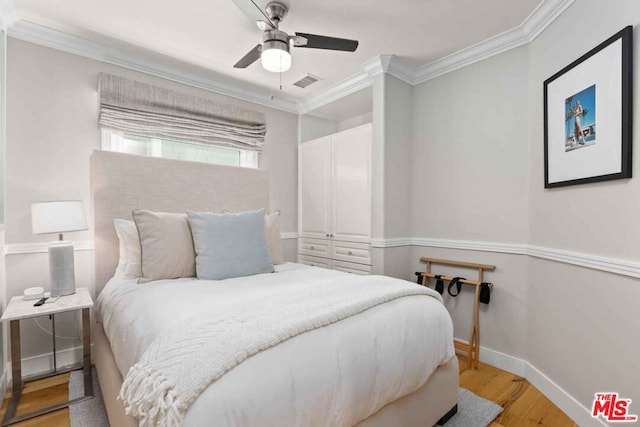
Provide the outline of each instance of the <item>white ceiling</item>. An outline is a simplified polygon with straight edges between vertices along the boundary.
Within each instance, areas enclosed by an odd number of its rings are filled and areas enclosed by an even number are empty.
[[[290,34],[296,31],[360,40],[360,47],[353,53],[294,48],[292,69],[282,75],[284,97],[300,100],[358,72],[364,62],[379,54],[394,54],[404,63],[413,67],[427,64],[466,47],[517,26],[538,6],[540,0],[402,0],[389,1],[368,0],[285,0],[291,9],[280,28]],[[265,71],[258,62],[244,70],[234,69],[232,65],[261,40],[261,33],[240,11],[231,0],[16,0],[16,7],[22,19],[78,36],[116,45],[123,42],[159,53],[210,70],[227,78],[233,78],[276,90],[279,85],[279,75]],[[309,72],[324,79],[306,89],[295,88],[292,84]],[[268,0],[255,0],[263,8]]]

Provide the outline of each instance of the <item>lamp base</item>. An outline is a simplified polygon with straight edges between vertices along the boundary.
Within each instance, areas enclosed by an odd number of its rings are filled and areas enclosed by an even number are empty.
[[[51,292],[51,296],[54,297],[74,294],[76,289],[75,282],[74,259],[74,253],[73,244],[68,241],[57,241],[51,243],[48,248]]]

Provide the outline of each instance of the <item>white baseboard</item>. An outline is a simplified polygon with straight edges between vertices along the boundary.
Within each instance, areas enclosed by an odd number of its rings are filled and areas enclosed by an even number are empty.
[[[491,349],[480,346],[480,361],[484,363],[488,364],[522,377],[526,377],[526,366],[528,362],[522,359]]]
[[[22,376],[26,377],[34,375],[43,374],[53,370],[53,364],[52,353],[47,353],[22,359]],[[81,346],[71,348],[57,351],[57,366],[60,368],[82,362],[83,356],[83,350]],[[7,362],[4,372],[5,383],[8,387],[12,379],[11,367],[11,363]]]
[[[544,395],[573,420],[577,424],[584,427],[592,426],[597,427],[607,426],[599,419],[594,419],[591,415],[591,411],[580,403],[572,396],[537,368],[527,361],[492,349],[480,346],[480,361],[487,364],[522,377],[526,379]]]
[[[593,418],[589,409],[585,407],[572,396],[534,366],[527,361],[525,378],[574,421],[578,425],[584,427],[592,426],[597,427],[607,426],[608,425],[599,419]]]

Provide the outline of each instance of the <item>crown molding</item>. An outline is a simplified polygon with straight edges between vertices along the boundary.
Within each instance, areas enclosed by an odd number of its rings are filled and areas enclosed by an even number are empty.
[[[400,63],[395,55],[385,54],[376,56],[363,63],[361,67],[362,71],[351,76],[311,96],[299,103],[299,113],[304,114],[356,92],[372,85],[375,77],[382,74],[389,74],[403,81],[408,84],[412,85],[413,78],[411,69]]]
[[[417,68],[414,74],[414,85],[416,85],[459,69],[480,61],[523,45],[528,42],[526,35],[520,26],[519,26],[468,47],[449,55],[423,66]]]
[[[362,70],[369,78],[373,78],[378,75],[384,73],[388,68],[392,55],[379,55],[370,59],[361,65]]]
[[[8,29],[8,35],[14,38],[88,58],[111,64],[176,82],[208,91],[268,107],[296,114],[298,113],[298,102],[289,99],[277,98],[271,99],[270,95],[258,93],[239,85],[233,85],[210,78],[206,78],[182,71],[178,69],[142,59],[113,48],[56,30],[26,21],[20,21]]]
[[[573,4],[575,0],[545,0],[538,5],[523,22],[520,26],[528,38],[528,42],[533,41],[539,35],[557,18],[569,7]]]
[[[410,85],[415,85],[415,69],[409,66],[404,64],[394,55],[391,59],[388,69],[386,73],[393,76],[406,83]]]
[[[298,105],[298,110],[299,114],[305,114],[327,104],[335,101],[353,93],[371,86],[373,82],[371,77],[365,72],[360,72],[329,87],[302,101]]]
[[[270,95],[242,87],[240,82],[231,84],[181,71],[175,68],[144,60],[116,49],[53,29],[25,21],[16,22],[17,16],[11,0],[0,0],[0,25],[4,28],[8,27],[8,35],[11,37],[133,70],[260,105],[296,114],[305,114],[315,109],[363,89],[371,86],[375,77],[384,73],[391,75],[410,85],[416,85],[466,66],[531,42],[576,0],[543,0],[520,25],[516,27],[428,64],[415,68],[405,64],[394,55],[386,54],[377,56],[364,63],[359,72],[300,101],[283,98],[271,99]]]
[[[430,63],[416,68],[406,65],[394,55],[379,55],[369,60],[362,65],[362,72],[352,76],[306,99],[301,103],[300,113],[303,114],[341,98],[367,86],[363,85],[363,81],[372,79],[379,74],[386,73],[393,76],[410,85],[416,85],[531,42],[576,0],[544,0],[518,26]]]
[[[414,84],[418,84],[464,67],[531,42],[576,0],[543,0],[525,19],[522,23],[518,26],[440,59],[420,67],[415,71]]]

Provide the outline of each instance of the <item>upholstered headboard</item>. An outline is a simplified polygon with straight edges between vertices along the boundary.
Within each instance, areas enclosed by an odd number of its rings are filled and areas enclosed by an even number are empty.
[[[131,219],[131,210],[138,209],[180,213],[188,210],[220,212],[224,210],[235,211],[261,209],[269,210],[269,185],[267,172],[261,170],[164,159],[94,150],[91,159],[95,255],[95,288],[96,297],[114,273],[117,266],[119,254],[119,244],[112,221],[117,218]]]

